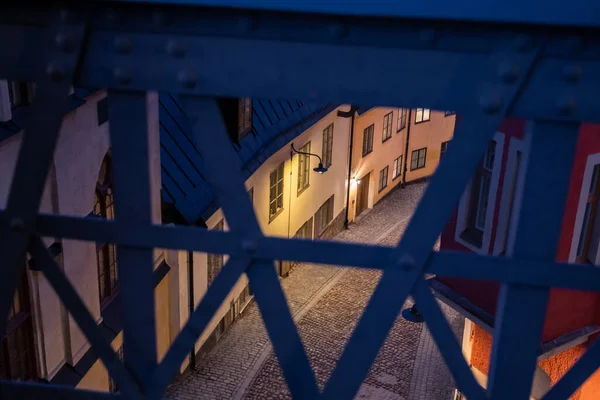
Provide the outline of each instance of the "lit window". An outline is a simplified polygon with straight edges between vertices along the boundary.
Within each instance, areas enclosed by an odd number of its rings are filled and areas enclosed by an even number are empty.
[[[379,183],[378,190],[380,193],[383,189],[387,187],[388,177],[389,166],[387,166],[381,170],[379,176]]]
[[[372,152],[373,148],[373,143],[374,125],[371,125],[365,129],[363,135],[363,144],[362,155],[363,157]]]
[[[281,163],[275,170],[271,172],[270,177],[269,216],[271,221],[283,208],[283,191],[284,163]]]
[[[402,156],[400,156],[394,160],[393,167],[393,174],[392,178],[393,180],[400,176],[401,175],[402,161]]]
[[[327,168],[331,166],[332,162],[332,154],[333,132],[333,124],[331,124],[323,130],[322,153],[322,160],[323,166]]]
[[[298,154],[298,183],[297,188],[298,194],[308,187],[309,183],[310,173],[310,156],[307,154]],[[299,149],[299,153],[310,153],[311,147],[309,142]]]
[[[399,131],[405,128],[407,123],[407,109],[402,108],[398,110],[398,122],[397,131]]]
[[[418,149],[413,151],[411,154],[411,171],[414,170],[420,169],[425,167],[426,161],[426,156],[427,148],[421,148],[423,149]]]
[[[419,123],[429,121],[430,119],[430,109],[426,108],[418,108],[416,109],[415,118],[415,123]]]
[[[390,138],[392,137],[392,125],[393,113],[391,112],[384,116],[383,127],[382,138],[382,142],[384,142]]]
[[[99,290],[101,307],[106,306],[114,297],[118,292],[118,284],[119,280],[116,247],[114,243],[97,243],[97,262],[99,285]],[[93,214],[101,218],[110,219],[114,219],[114,210],[112,184],[111,157],[108,153],[104,159],[101,168],[95,191],[95,201]]]

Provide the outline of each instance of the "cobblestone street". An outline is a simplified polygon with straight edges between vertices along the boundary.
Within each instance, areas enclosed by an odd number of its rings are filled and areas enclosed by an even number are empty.
[[[315,265],[299,265],[282,284],[320,387],[327,381],[369,298],[379,279],[380,273],[376,271]],[[170,388],[167,397],[180,400],[205,399],[286,399],[290,396],[270,344],[256,305],[252,303],[239,321],[234,324],[201,363],[198,369],[176,383]],[[359,399],[419,400],[423,399],[451,400],[454,387],[451,377],[424,324],[408,322],[399,316],[358,394]],[[425,184],[417,184],[391,193],[357,223],[337,236],[336,240],[352,241],[395,245],[401,236],[424,189]],[[458,339],[462,337],[463,319],[450,308],[442,307]],[[404,307],[412,305],[410,297]]]

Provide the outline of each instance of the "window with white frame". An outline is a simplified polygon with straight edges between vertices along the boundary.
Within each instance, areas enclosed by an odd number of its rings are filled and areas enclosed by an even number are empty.
[[[332,164],[332,154],[333,134],[333,130],[334,126],[333,123],[323,130],[322,153],[322,162],[324,167],[329,168]]]
[[[406,128],[407,122],[407,109],[403,108],[402,108],[398,110],[398,112],[397,131],[401,131],[402,129]]]
[[[426,158],[427,148],[423,148],[415,150],[411,153],[411,171],[414,170],[420,169],[425,167],[426,162]]]
[[[384,116],[383,126],[382,137],[382,142],[384,142],[392,137],[392,128],[393,112],[390,112]]]
[[[415,123],[420,123],[425,122],[430,120],[430,109],[426,108],[417,108],[415,114]]]
[[[283,209],[283,191],[284,169],[284,163],[281,163],[277,168],[270,173],[270,185],[269,208],[269,217],[270,221],[274,219]]]
[[[378,191],[380,192],[385,188],[387,187],[389,166],[387,166],[381,170],[379,176],[379,180]]]
[[[402,156],[398,156],[394,161],[393,166],[393,173],[392,178],[393,180],[400,176],[401,175],[402,161]]]
[[[366,155],[371,153],[373,149],[373,142],[374,126],[373,124],[368,127],[364,129],[363,136],[363,141],[362,156],[365,157]]]
[[[311,143],[309,142],[299,149],[298,160],[298,176],[297,193],[300,194],[305,189],[309,186],[310,172],[310,156],[307,154],[300,154],[303,153],[310,153],[311,149]]]

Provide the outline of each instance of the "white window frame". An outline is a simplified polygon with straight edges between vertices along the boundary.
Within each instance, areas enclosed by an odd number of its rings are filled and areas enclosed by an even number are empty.
[[[499,255],[504,251],[506,256],[511,255],[514,242],[514,238],[518,212],[524,179],[527,144],[524,140],[514,138],[510,138],[506,167],[504,174],[504,181],[501,194],[500,205],[496,234],[493,249],[493,255]],[[520,169],[517,171],[518,175],[515,175],[515,169],[517,166],[517,153],[521,153]],[[514,186],[514,196],[513,211],[511,216],[510,210],[511,202],[511,193]],[[508,228],[510,231],[507,235]]]
[[[505,135],[497,131],[492,139],[496,142],[495,156],[488,199],[488,207],[486,213],[486,221],[490,221],[486,225],[483,231],[483,236],[481,248],[461,238],[461,234],[467,229],[468,223],[468,218],[469,206],[471,195],[471,181],[468,185],[460,200],[458,211],[457,223],[454,238],[456,242],[477,253],[484,254],[488,254],[493,226],[493,218],[495,210],[496,200],[502,163]]]
[[[577,212],[575,220],[574,228],[569,255],[569,262],[574,263],[577,257],[577,249],[583,223],[589,188],[591,183],[594,169],[596,165],[600,164],[600,153],[596,153],[588,156],[587,160],[580,192]],[[599,250],[594,261],[594,265],[600,265],[600,252]]]

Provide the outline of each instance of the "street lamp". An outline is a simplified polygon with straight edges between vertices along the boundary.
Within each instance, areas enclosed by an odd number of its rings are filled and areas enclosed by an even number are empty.
[[[324,167],[322,163],[322,160],[320,156],[316,154],[304,152],[301,152],[295,149],[293,143],[291,144],[292,152],[295,153],[318,157],[319,161],[318,167],[313,168],[313,172],[314,171],[320,174],[326,173],[325,172],[329,169],[325,167]]]

